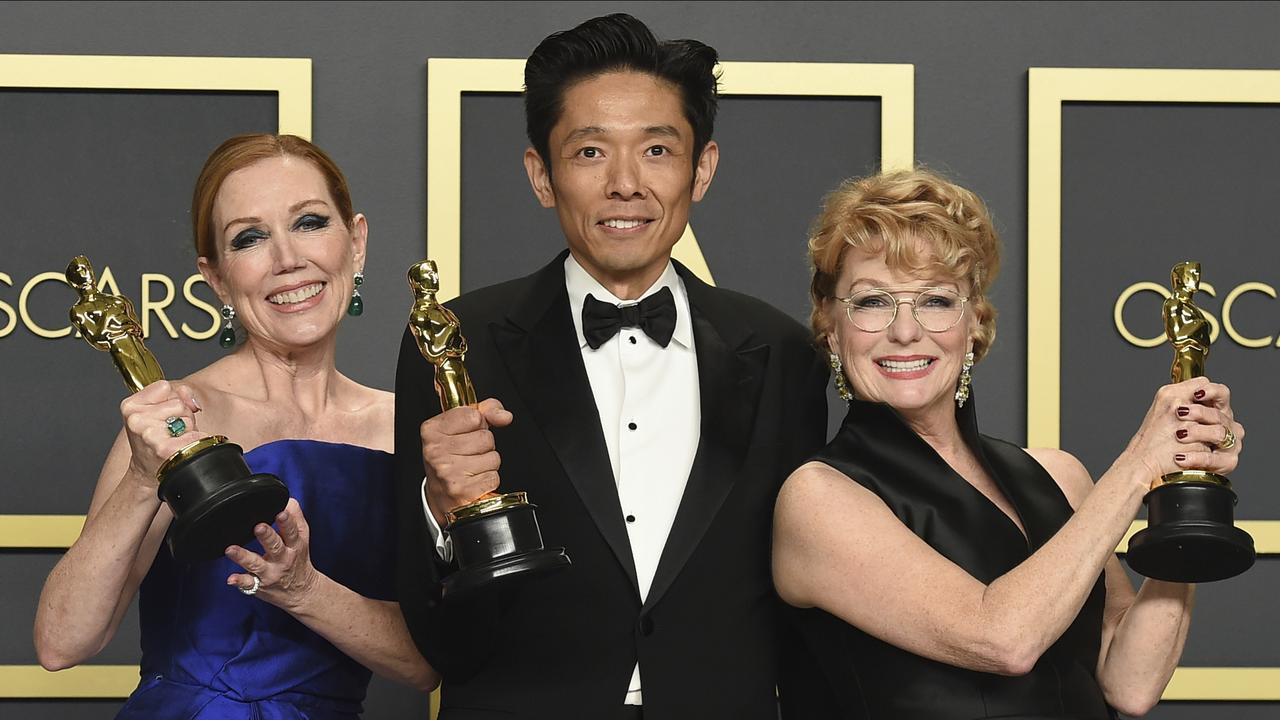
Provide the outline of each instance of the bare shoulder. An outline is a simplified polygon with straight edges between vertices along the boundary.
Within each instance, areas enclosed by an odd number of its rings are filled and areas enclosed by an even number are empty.
[[[352,381],[353,415],[357,420],[358,431],[361,436],[359,444],[369,447],[390,452],[394,444],[394,393],[361,385]]]
[[[1073,508],[1078,506],[1093,488],[1093,480],[1088,470],[1076,457],[1063,450],[1051,448],[1027,448],[1026,452],[1042,466],[1055,481],[1066,496]]]
[[[362,412],[367,412],[377,414],[394,413],[394,394],[391,392],[362,385],[352,382],[352,386],[354,393]]]
[[[369,400],[369,411],[380,428],[384,428],[389,437],[394,429],[394,413],[395,409],[394,396],[392,392],[371,388],[367,388]]]
[[[873,493],[840,471],[820,461],[810,461],[793,472],[784,483],[779,493],[775,507],[775,518],[784,521],[788,515],[797,514],[810,518],[816,508],[837,509],[836,515],[848,516],[864,505],[883,506],[883,502]]]
[[[849,478],[825,463],[818,461],[810,461],[793,471],[783,484],[778,497],[778,505],[807,502],[829,492],[839,484],[852,482]]]
[[[215,400],[219,396],[230,394],[234,396],[236,388],[243,388],[243,361],[233,354],[220,359],[177,381],[192,388],[202,406],[207,405],[205,399]]]
[[[231,356],[221,359],[176,381],[189,387],[201,409],[197,420],[199,428],[207,432],[224,433],[229,429],[236,426],[237,418],[243,415],[241,405],[243,400],[237,390],[245,384],[237,380],[238,361]],[[237,433],[237,437],[244,441],[243,433]]]

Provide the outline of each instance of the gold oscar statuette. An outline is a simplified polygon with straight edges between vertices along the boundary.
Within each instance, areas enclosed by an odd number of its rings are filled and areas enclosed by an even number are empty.
[[[175,516],[167,540],[171,552],[179,561],[196,561],[220,557],[227,545],[248,543],[253,537],[253,529],[259,521],[270,524],[288,501],[289,491],[279,479],[269,474],[252,474],[243,459],[242,448],[217,434],[193,441],[168,458],[157,471],[158,495],[169,506]],[[72,259],[65,272],[67,282],[80,296],[69,312],[71,323],[92,348],[109,352],[129,391],[135,393],[165,377],[153,353],[145,346],[141,327],[129,298],[104,292],[97,284],[93,267],[83,254]],[[167,424],[172,435],[179,436],[186,432],[185,421],[172,417]]]
[[[1237,497],[1226,476],[1203,470],[1182,470],[1167,474],[1156,480],[1144,500],[1148,508],[1148,527],[1131,538],[1126,556],[1131,568],[1142,575],[1165,581],[1203,583],[1234,577],[1252,567],[1256,557],[1252,536],[1232,524]],[[1201,273],[1199,262],[1178,263],[1172,270],[1172,293],[1162,306],[1166,335],[1175,350],[1170,376],[1173,384],[1204,375],[1205,360],[1210,350],[1210,329],[1204,314],[1191,298],[1199,290]]]
[[[447,597],[456,597],[503,582],[567,566],[570,561],[563,548],[545,548],[533,505],[524,492],[486,493],[470,503],[448,510],[445,530],[453,539],[453,546],[459,569],[443,580],[443,594]],[[435,387],[442,411],[477,403],[477,395],[464,362],[468,347],[457,316],[438,301],[439,275],[434,261],[426,260],[411,265],[407,279],[414,296],[408,326],[423,357],[433,366]]]

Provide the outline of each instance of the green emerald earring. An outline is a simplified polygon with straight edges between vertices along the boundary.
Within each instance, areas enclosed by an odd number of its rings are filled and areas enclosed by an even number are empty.
[[[357,271],[354,275],[353,280],[354,287],[352,296],[347,311],[348,315],[353,316],[360,316],[363,312],[363,300],[360,294],[360,287],[364,281],[364,275],[362,271]]]
[[[224,304],[221,309],[221,316],[225,319],[226,323],[219,337],[219,343],[222,348],[229,349],[235,344],[235,331],[233,327],[232,322],[236,314],[234,308],[228,304]]]

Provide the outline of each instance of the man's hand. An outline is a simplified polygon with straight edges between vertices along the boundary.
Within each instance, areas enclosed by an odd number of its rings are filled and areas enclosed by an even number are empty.
[[[445,524],[445,512],[469,503],[498,488],[501,459],[489,427],[505,427],[512,422],[513,416],[497,399],[488,398],[473,406],[464,406],[449,410],[424,422],[420,427],[426,483],[426,497],[433,516],[442,528]]]

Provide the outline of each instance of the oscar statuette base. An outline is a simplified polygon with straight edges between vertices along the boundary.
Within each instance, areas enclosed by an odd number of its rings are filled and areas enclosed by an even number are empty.
[[[289,490],[274,474],[252,474],[243,458],[242,448],[218,435],[194,443],[171,457],[159,471],[161,481],[158,490],[159,498],[168,504],[175,516],[166,540],[176,561],[191,562],[221,557],[227,546],[245,544],[254,539],[253,528],[259,523],[271,524],[288,502]]]
[[[1249,534],[1233,525],[1234,506],[1237,498],[1225,477],[1202,471],[1189,471],[1166,476],[1160,485],[1148,493],[1144,501],[1148,507],[1148,527],[1133,536],[1128,547],[1127,558],[1130,568],[1142,575],[1163,581],[1199,583],[1218,581],[1236,576],[1249,569],[1256,559],[1253,539]]]
[[[447,527],[459,569],[445,578],[442,583],[442,595],[451,601],[480,589],[485,590],[570,566],[571,562],[563,548],[545,548],[533,505],[528,503],[524,493],[509,493],[481,500],[450,512],[451,521]]]

